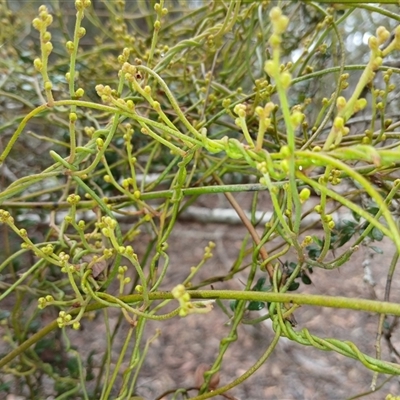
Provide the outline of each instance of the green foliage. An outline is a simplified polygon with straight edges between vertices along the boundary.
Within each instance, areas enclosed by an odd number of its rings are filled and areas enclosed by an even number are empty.
[[[266,277],[262,277],[258,279],[256,283],[252,289],[254,291],[263,292],[267,292],[272,290],[270,289],[272,289],[270,285],[266,285]],[[258,311],[266,307],[268,307],[268,303],[267,303],[260,301],[250,301],[247,306],[247,310],[252,311]],[[230,302],[230,310],[235,311],[240,301],[236,300]]]
[[[1,66],[10,72],[1,83],[1,105],[8,109],[0,118],[1,149],[0,160],[4,173],[0,195],[0,219],[5,239],[0,251],[0,322],[5,328],[8,351],[1,355],[0,365],[16,382],[0,381],[0,393],[7,393],[21,381],[32,399],[45,396],[41,383],[46,376],[58,398],[128,399],[140,393],[137,383],[149,348],[160,333],[157,329],[149,339],[145,334],[149,319],[161,325],[165,320],[193,315],[206,321],[215,301],[229,317],[229,333],[222,339],[212,366],[206,371],[193,399],[204,399],[222,394],[245,381],[269,358],[281,337],[353,358],[376,373],[400,375],[400,365],[361,353],[355,344],[343,340],[318,338],[306,329],[296,329],[293,314],[299,305],[326,306],[400,316],[400,306],[390,302],[389,289],[400,248],[400,233],[393,205],[398,199],[399,124],[388,117],[400,69],[386,65],[385,60],[400,49],[400,26],[392,34],[382,26],[368,39],[369,55],[364,64],[350,65],[347,60],[343,24],[356,10],[353,5],[333,6],[306,1],[282,3],[282,10],[269,2],[182,2],[186,7],[155,2],[104,1],[94,6],[89,0],[75,0],[75,9],[56,0],[51,10],[42,5],[32,16],[34,29],[23,39],[18,30],[28,22],[1,2],[2,29]],[[209,242],[196,266],[186,266],[187,276],[165,290],[164,282],[171,272],[168,244],[181,214],[197,199],[213,193],[223,193],[247,230],[232,268],[223,277],[212,274],[203,280],[197,274],[213,256],[214,242]],[[385,301],[310,295],[307,290],[314,269],[344,268],[360,245],[382,253],[373,243],[387,238],[396,250],[387,280]],[[238,327],[250,313],[268,308],[267,316],[253,320],[271,319],[274,335],[253,367],[224,386],[214,382],[230,344],[238,339]],[[83,360],[72,344],[73,333],[82,333],[82,322],[96,315],[106,328],[107,348],[101,349],[101,365],[92,352]],[[257,223],[258,193],[267,191],[273,212],[264,227]],[[121,321],[127,321],[130,329],[115,361],[111,358]],[[390,8],[359,4],[365,12],[385,15],[389,24],[400,19]],[[248,191],[253,200],[250,219],[231,193]],[[243,290],[209,290],[213,282],[236,281],[244,276]],[[165,388],[165,395],[185,396],[190,388]],[[313,213],[322,232],[316,236],[306,218]],[[332,215],[338,207],[354,217],[336,221]],[[368,114],[366,129],[357,127],[356,113]],[[119,311],[118,324],[110,330],[110,312]],[[48,347],[58,349],[58,354],[46,355]]]

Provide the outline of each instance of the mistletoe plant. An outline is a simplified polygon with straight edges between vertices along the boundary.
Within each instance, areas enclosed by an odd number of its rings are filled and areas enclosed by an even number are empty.
[[[400,232],[393,208],[398,199],[399,180],[394,178],[400,156],[398,123],[384,117],[396,88],[393,82],[400,69],[386,66],[385,59],[400,50],[400,25],[392,33],[381,25],[368,40],[370,54],[366,65],[346,65],[344,44],[340,26],[356,8],[326,7],[315,2],[287,2],[281,8],[265,2],[211,2],[188,10],[166,8],[162,0],[151,9],[142,2],[131,6],[144,15],[140,23],[129,19],[128,1],[104,1],[107,18],[87,0],[75,0],[76,16],[71,38],[58,1],[54,2],[55,19],[46,6],[41,6],[32,26],[39,34],[40,54],[30,61],[25,73],[41,79],[44,94],[37,88],[28,100],[21,92],[0,94],[24,105],[24,111],[2,127],[4,149],[0,155],[3,170],[13,165],[22,144],[34,140],[51,147],[36,163],[36,172],[14,171],[15,179],[0,190],[0,220],[4,228],[0,288],[1,313],[8,348],[0,360],[2,370],[25,384],[32,399],[42,395],[41,382],[44,376],[51,378],[57,398],[131,399],[140,394],[138,381],[151,344],[161,335],[158,329],[150,337],[145,329],[152,320],[162,327],[166,320],[193,315],[208,324],[213,308],[220,307],[229,317],[229,333],[222,339],[211,366],[204,369],[196,388],[168,388],[158,396],[189,397],[198,400],[215,397],[241,384],[267,362],[282,337],[322,350],[333,351],[354,359],[376,373],[371,387],[377,387],[378,374],[400,375],[400,364],[382,359],[379,339],[375,356],[362,353],[354,343],[345,340],[321,338],[295,323],[295,310],[302,305],[348,309],[381,314],[377,336],[381,337],[385,315],[400,316],[400,306],[390,301],[390,286],[400,251]],[[166,279],[176,267],[170,263],[169,242],[180,216],[198,197],[223,192],[248,232],[230,271],[223,278],[213,275],[202,281],[197,277],[212,257],[215,243],[208,243],[198,264],[190,269],[185,278],[165,286]],[[395,249],[383,301],[338,296],[312,295],[300,290],[300,283],[310,284],[312,270],[345,268],[358,248],[385,237],[392,242]],[[222,363],[248,312],[267,308],[268,314],[252,322],[271,319],[274,335],[251,368],[224,384],[218,384]],[[96,366],[91,354],[85,361],[69,339],[95,315],[101,315],[107,330],[107,345],[102,354],[102,362]],[[294,30],[288,16],[300,11],[312,16],[309,31],[303,25],[301,54],[294,62]],[[335,77],[330,97],[296,96],[303,84],[310,88],[319,78]],[[255,216],[259,191],[268,192],[273,211],[260,232]],[[64,356],[48,363],[38,356],[46,340],[60,339]],[[231,193],[248,191],[255,193],[250,219]],[[371,125],[360,133],[350,131],[356,114],[365,110],[371,113]],[[114,339],[124,320],[129,328],[115,363],[111,358]],[[239,274],[246,279],[242,290],[215,289],[212,284],[235,279]],[[334,220],[332,204],[350,211],[355,218],[339,223]],[[385,9],[365,4],[364,8],[398,21],[400,16]],[[355,70],[362,71],[349,96],[344,93]],[[111,333],[110,310],[118,310],[119,322]],[[31,215],[37,213],[42,227],[33,229]],[[314,225],[320,223],[322,237],[310,233]],[[343,183],[352,184],[354,191],[339,191]],[[35,120],[43,127],[39,134],[32,131]],[[306,218],[311,212],[318,218],[309,226]],[[3,381],[0,390],[11,391],[12,384]],[[5,45],[7,59],[18,57]],[[231,183],[232,175],[240,175],[241,183]],[[136,250],[139,243],[146,243],[143,254]],[[85,37],[96,43],[88,49]],[[308,207],[313,197],[319,204]],[[363,96],[369,89],[371,100]]]

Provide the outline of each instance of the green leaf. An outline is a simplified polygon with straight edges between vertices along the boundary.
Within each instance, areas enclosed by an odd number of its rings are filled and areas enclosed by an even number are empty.
[[[32,321],[31,322],[28,327],[28,332],[31,333],[36,333],[41,327],[41,321],[37,319],[36,319]]]
[[[263,288],[259,291],[266,292],[270,292],[272,290],[272,286],[270,285],[265,285],[267,286],[263,286]]]
[[[308,256],[313,260],[317,259],[321,253],[321,248],[318,246],[314,244],[311,245],[306,247],[307,253],[308,251]]]
[[[354,234],[357,230],[358,226],[358,223],[348,220],[344,220],[340,225],[337,230],[341,233],[350,233]]]
[[[323,245],[323,241],[319,238],[317,236],[313,235],[312,237],[315,244],[319,245],[321,248]]]
[[[375,227],[374,227],[370,233],[369,236],[373,239],[379,241],[381,241],[382,240],[384,236],[382,231]]]
[[[360,222],[361,216],[357,213],[354,211],[351,212],[354,219],[358,222]]]
[[[376,246],[368,246],[377,253],[380,254],[384,254],[383,250],[380,248]]]
[[[251,301],[248,306],[247,309],[251,311],[258,311],[264,308],[265,307],[265,303],[260,301]]]
[[[370,206],[372,207],[368,207],[366,210],[366,211],[375,216],[379,211],[379,207],[375,206]]]
[[[10,314],[11,315],[10,311],[6,310],[0,310],[0,320],[3,320],[9,318]]]
[[[288,291],[294,291],[298,289],[300,285],[301,284],[295,281],[293,282],[292,282],[288,289]]]
[[[11,388],[11,383],[9,382],[5,382],[0,384],[0,393],[3,392],[9,392]]]
[[[262,277],[258,279],[257,282],[252,289],[254,291],[262,291],[263,285],[265,284],[266,280],[266,278],[264,277]]]
[[[40,355],[42,352],[49,348],[55,348],[55,342],[53,338],[46,338],[39,340],[36,344],[34,348],[35,348],[35,352]]]
[[[289,270],[291,274],[293,271],[294,271],[297,266],[297,264],[293,262],[290,262],[289,265]]]
[[[94,379],[95,377],[93,370],[93,369],[95,366],[95,362],[94,358],[96,355],[96,351],[94,350],[92,350],[89,354],[87,358],[86,378],[86,381],[89,381]]]
[[[307,274],[303,273],[301,276],[301,279],[304,284],[308,285],[312,283],[311,279],[310,278]]]
[[[342,246],[346,243],[352,238],[353,234],[343,234],[345,235],[341,235],[340,240],[336,243],[335,241],[336,248],[342,247]]]
[[[79,363],[77,358],[75,357],[71,357],[67,362],[67,367],[71,377],[75,377],[73,378],[79,377]]]
[[[231,310],[231,311],[235,311],[238,304],[238,300],[233,300],[229,302],[229,306]]]
[[[349,220],[343,220],[338,225],[337,230],[338,234],[332,236],[331,244],[333,245],[334,244],[336,249],[337,248],[341,247],[345,244],[356,234],[359,228],[357,223],[353,221]]]

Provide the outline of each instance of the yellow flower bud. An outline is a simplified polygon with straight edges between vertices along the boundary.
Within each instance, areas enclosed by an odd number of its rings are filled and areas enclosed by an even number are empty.
[[[280,76],[280,78],[283,88],[286,89],[291,85],[292,78],[290,73],[288,71],[284,71]]]
[[[311,193],[310,189],[306,188],[303,188],[299,194],[300,202],[303,203],[307,200],[309,199]]]
[[[336,105],[338,110],[340,110],[344,109],[347,103],[346,99],[342,96],[340,96],[337,98]]]
[[[48,91],[52,89],[52,83],[50,81],[46,81],[44,84],[44,88],[47,92]]]

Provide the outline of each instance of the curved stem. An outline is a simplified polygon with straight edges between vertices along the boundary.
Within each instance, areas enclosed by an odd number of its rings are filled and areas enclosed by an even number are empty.
[[[272,353],[279,341],[281,334],[281,330],[279,326],[276,331],[275,335],[271,343],[268,347],[264,353],[255,364],[251,367],[243,374],[238,378],[226,385],[218,388],[210,392],[191,398],[193,400],[201,400],[216,396],[216,395],[224,393],[229,390],[233,388],[243,382],[256,372],[265,362]]]

